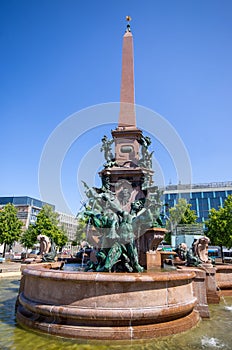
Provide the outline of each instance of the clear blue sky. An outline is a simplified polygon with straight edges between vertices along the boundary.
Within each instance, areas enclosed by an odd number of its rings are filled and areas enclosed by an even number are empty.
[[[0,140],[1,153],[0,196],[11,195],[25,195],[40,198],[38,179],[40,158],[46,142],[53,130],[70,115],[83,109],[94,105],[119,101],[120,88],[122,37],[125,29],[125,16],[129,14],[132,18],[131,26],[134,38],[136,103],[157,112],[173,126],[185,145],[190,157],[194,183],[232,180],[231,143],[232,115],[232,2],[228,0],[110,0],[1,0],[0,5],[1,72],[0,95],[1,135]],[[62,164],[61,182],[63,191],[69,207],[75,213],[80,205],[80,195],[77,188],[77,169],[87,151],[98,143],[105,132],[109,136],[111,127],[97,126],[94,132],[86,132],[69,149]],[[153,146],[160,165],[166,156],[162,146],[158,141]],[[176,181],[175,175],[164,166],[163,170],[166,183]],[[80,124],[86,121],[80,118]]]

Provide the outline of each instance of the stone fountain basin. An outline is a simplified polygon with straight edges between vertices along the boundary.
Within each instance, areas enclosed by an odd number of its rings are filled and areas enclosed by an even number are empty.
[[[152,273],[111,273],[77,272],[47,269],[44,265],[34,265],[27,267],[23,270],[18,301],[17,314],[17,321],[22,325],[48,333],[66,337],[96,339],[134,339],[153,338],[159,336],[172,334],[192,328],[199,321],[199,315],[194,309],[197,300],[193,295],[192,281],[195,276],[195,272],[181,272],[177,271]]]

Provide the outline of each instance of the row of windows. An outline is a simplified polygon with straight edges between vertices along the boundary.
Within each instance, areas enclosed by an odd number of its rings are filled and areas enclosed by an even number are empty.
[[[216,198],[212,200],[204,199],[194,199],[196,200],[190,199],[187,203],[191,204],[191,209],[197,211],[208,210],[208,211],[213,208],[217,209],[223,205],[224,201],[225,200],[220,198]],[[178,201],[176,200],[168,200],[164,202],[169,208],[174,206]]]
[[[186,200],[193,199],[197,199],[195,198],[202,199],[206,199],[211,198],[209,199],[217,198],[221,197],[223,200],[229,196],[227,195],[231,195],[232,194],[232,190],[227,190],[225,191],[215,191],[199,192],[181,193],[173,193],[165,194],[165,197],[167,197],[167,199],[172,199],[185,198]]]
[[[26,212],[18,212],[17,215],[18,218],[21,219],[27,219],[27,217],[28,213]]]

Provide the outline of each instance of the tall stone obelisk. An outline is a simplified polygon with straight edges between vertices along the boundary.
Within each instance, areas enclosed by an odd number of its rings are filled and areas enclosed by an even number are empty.
[[[146,143],[146,139],[143,135],[142,131],[136,126],[135,97],[134,86],[134,65],[133,38],[129,22],[131,17],[127,16],[126,18],[128,22],[126,31],[123,37],[122,60],[121,90],[120,95],[120,108],[118,126],[115,130],[111,131],[115,148],[115,153],[113,158],[104,165],[106,168],[99,173],[102,178],[103,185],[108,182],[112,191],[117,191],[117,184],[122,182],[131,184],[132,192],[137,188],[137,194],[140,192],[141,197],[141,190],[152,185],[152,178],[153,172],[151,168],[151,153],[148,152]],[[150,156],[150,167],[149,164],[149,159],[145,159]],[[135,198],[131,198],[130,203],[132,199],[135,200]]]
[[[133,37],[130,29],[130,25],[128,23],[127,28],[123,38],[122,61],[122,74],[121,78],[120,111],[118,127],[121,128],[136,128],[135,106],[134,105],[135,101],[134,94],[135,94],[134,87],[134,66],[133,43]]]
[[[131,31],[129,21],[131,17],[127,16],[128,23],[126,31],[123,37],[122,62],[121,88],[120,97],[120,107],[119,120],[117,129],[112,132],[115,144],[115,155],[116,161],[120,166],[127,161],[131,161],[126,166],[133,166],[138,165],[139,157],[139,148],[140,146],[138,141],[141,137],[142,131],[136,127],[135,101],[134,82],[134,64],[133,41],[133,37]]]

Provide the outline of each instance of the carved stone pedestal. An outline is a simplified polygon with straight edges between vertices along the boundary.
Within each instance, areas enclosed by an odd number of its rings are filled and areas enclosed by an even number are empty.
[[[154,263],[156,267],[161,267],[161,257],[159,254],[155,257],[155,253],[158,253],[157,249],[159,245],[162,241],[166,232],[166,228],[153,227],[155,228],[150,228],[145,231],[136,241],[136,242],[138,249],[139,260],[140,264],[148,269],[153,267]],[[148,264],[150,267],[148,268]]]
[[[193,294],[197,299],[197,303],[195,307],[195,310],[199,312],[200,316],[203,318],[209,318],[210,316],[207,297],[206,280],[206,272],[199,268],[183,266],[180,266],[177,268],[184,272],[194,271],[195,275],[195,277],[193,281]]]
[[[207,296],[207,300],[209,304],[218,304],[220,300],[220,298],[219,294],[217,290],[216,277],[216,270],[213,266],[212,264],[207,263],[203,263],[201,268],[206,272],[206,286]]]
[[[150,252],[146,252],[147,269],[148,271],[156,269],[161,267],[161,256],[160,251],[148,251]]]

